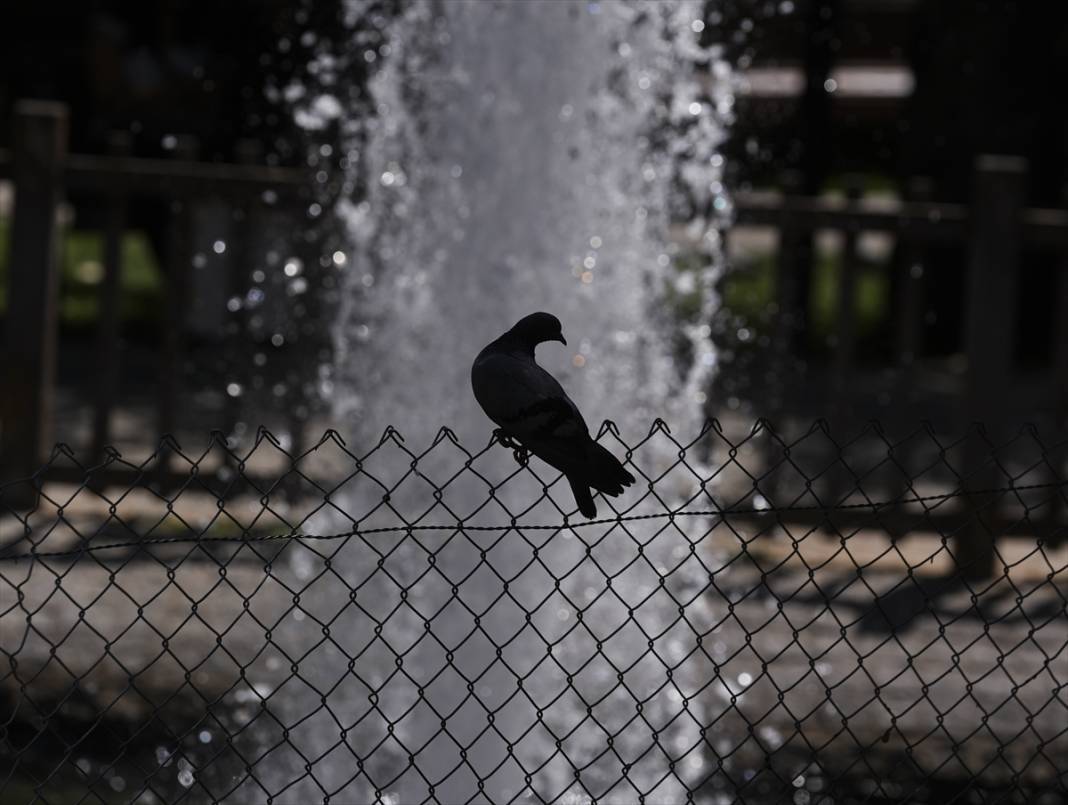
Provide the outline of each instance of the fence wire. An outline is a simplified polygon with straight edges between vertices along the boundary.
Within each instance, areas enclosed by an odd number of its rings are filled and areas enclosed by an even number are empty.
[[[60,444],[36,475],[0,487],[0,802],[653,803],[1068,802],[1068,441],[1044,441],[1032,426],[997,442],[979,426],[949,438],[926,426],[893,438],[876,423],[843,440],[821,422],[788,437],[762,422],[734,436],[714,421],[683,441],[659,421],[629,443],[609,421],[597,435],[639,480],[623,497],[596,499],[601,516],[587,521],[576,512],[566,481],[537,460],[528,461],[493,442],[469,451],[447,427],[418,449],[390,427],[368,450],[351,449],[334,430],[297,455],[266,429],[239,448],[217,433],[195,454],[168,437],[146,461],[130,462],[112,450],[89,466]]]

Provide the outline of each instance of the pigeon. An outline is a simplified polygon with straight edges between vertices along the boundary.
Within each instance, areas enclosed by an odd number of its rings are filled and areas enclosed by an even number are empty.
[[[485,412],[499,427],[494,433],[503,445],[515,449],[518,460],[526,450],[565,474],[570,485],[580,512],[587,518],[595,518],[597,511],[590,488],[615,496],[636,480],[609,451],[592,439],[582,415],[555,378],[535,362],[535,346],[546,341],[558,341],[566,345],[560,321],[550,313],[538,312],[525,317],[480,352],[473,363],[471,377],[474,396]]]

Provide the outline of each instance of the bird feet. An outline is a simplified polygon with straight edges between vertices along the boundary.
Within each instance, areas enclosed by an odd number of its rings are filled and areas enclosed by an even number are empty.
[[[513,450],[513,455],[517,463],[521,466],[526,466],[529,458],[529,452],[524,446],[507,434],[501,429],[494,430],[493,435],[500,444],[505,447]]]

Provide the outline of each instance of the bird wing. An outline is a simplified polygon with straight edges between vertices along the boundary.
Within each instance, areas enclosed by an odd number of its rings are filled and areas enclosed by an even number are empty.
[[[534,362],[512,354],[492,353],[479,355],[472,369],[472,386],[477,400],[491,419],[508,432],[524,441],[537,441],[588,437],[588,428],[577,408],[554,378]]]

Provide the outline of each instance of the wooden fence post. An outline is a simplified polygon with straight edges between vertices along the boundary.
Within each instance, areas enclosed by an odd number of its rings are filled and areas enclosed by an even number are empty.
[[[839,420],[847,415],[852,407],[846,399],[851,381],[855,373],[856,345],[856,293],[859,269],[858,240],[860,234],[856,226],[851,224],[844,230],[839,275],[835,340],[833,360],[832,404],[830,408]],[[850,209],[857,206],[864,192],[859,177],[852,176],[847,179],[846,194]],[[841,428],[844,423],[836,421],[836,425]]]
[[[1056,428],[1068,425],[1068,229],[1063,234],[1058,264],[1056,313],[1054,329],[1053,367],[1058,416],[1054,423]],[[1054,488],[1049,518],[1054,525],[1068,521],[1068,487],[1061,486]],[[1062,457],[1059,465],[1055,464],[1049,480],[1056,483],[1068,479],[1067,457]],[[1068,184],[1062,190],[1062,205],[1068,209]]]
[[[160,369],[157,425],[159,436],[176,436],[185,388],[185,334],[188,299],[189,275],[191,268],[191,198],[172,200],[166,241],[168,252],[164,269],[164,339]],[[195,161],[199,147],[198,141],[193,136],[180,136],[172,155],[178,160]],[[169,462],[169,457],[161,453],[160,462],[163,467]]]
[[[125,229],[126,197],[113,193],[107,200],[103,253],[104,276],[100,288],[97,327],[97,377],[95,385],[95,407],[94,411],[92,455],[97,459],[103,458],[105,446],[110,442],[110,423],[112,408],[117,397],[120,359],[119,348],[120,313],[119,302],[122,268],[122,240]],[[112,155],[127,156],[132,148],[132,139],[126,131],[115,131],[109,137],[109,150]]]
[[[897,287],[898,316],[896,321],[895,346],[897,365],[906,376],[910,375],[922,349],[923,292],[925,267],[924,252],[922,246],[906,234],[907,230],[903,230],[899,235],[898,249],[900,257],[899,264],[895,269],[899,272]],[[908,199],[912,201],[929,202],[932,196],[932,182],[925,177],[913,177],[909,183]]]
[[[1022,233],[1021,211],[1025,202],[1027,161],[1019,157],[986,155],[978,157],[974,179],[969,260],[966,294],[966,324],[965,345],[968,361],[965,408],[970,420],[984,423],[994,434],[1004,416],[1004,399],[1012,393],[1011,372],[1016,330],[1016,307]],[[996,535],[988,524],[996,496],[971,497],[971,504],[977,507],[968,527],[958,532],[955,545],[958,564],[966,577],[987,579],[994,570]],[[992,462],[987,445],[975,433],[968,438],[965,453],[965,486],[974,490],[997,488],[1006,482]]]
[[[62,182],[68,135],[68,113],[65,105],[47,101],[24,100],[15,104],[13,133],[15,204],[10,251],[5,353],[3,367],[2,419],[0,423],[1,463],[6,477],[27,477],[37,470],[52,439],[57,338],[57,304],[59,277],[57,262],[57,207],[62,195]]]
[[[798,335],[806,336],[802,326],[807,319],[807,310],[798,308],[799,261],[801,249],[806,245],[805,234],[795,225],[789,216],[783,216],[778,232],[779,239],[776,266],[776,306],[772,332],[770,375],[776,379],[768,389],[766,410],[781,438],[786,432],[784,401],[784,378],[796,378],[795,357],[803,353],[803,348],[797,343]],[[761,487],[766,497],[773,501],[779,485],[779,477],[782,473],[779,465],[783,458],[782,450],[774,439],[768,438],[762,447],[764,474]],[[787,171],[782,178],[783,195],[788,198],[800,193],[802,178],[797,171]]]

